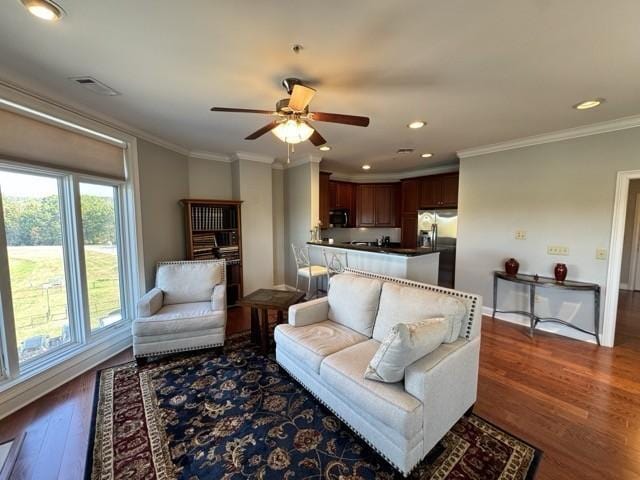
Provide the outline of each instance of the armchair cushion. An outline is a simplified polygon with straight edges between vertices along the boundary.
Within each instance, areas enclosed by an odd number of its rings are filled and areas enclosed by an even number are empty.
[[[158,288],[153,288],[143,296],[139,300],[137,304],[138,316],[141,317],[148,317],[155,314],[162,307],[163,303],[163,292]]]
[[[224,283],[223,275],[224,265],[217,261],[203,262],[162,262],[158,264],[156,274],[156,286],[164,292],[164,305],[199,302],[207,302],[211,301],[212,290],[215,285]]]
[[[412,439],[422,428],[423,403],[405,391],[403,383],[385,383],[364,379],[364,373],[370,361],[379,347],[379,342],[370,339],[333,354],[327,357],[322,363],[320,369],[320,375],[323,381],[342,396],[357,411],[365,412],[380,422],[396,431],[407,439]]]
[[[346,273],[335,275],[331,280],[328,295],[329,308],[328,319],[341,324],[369,337],[371,337],[378,308],[382,284],[380,280],[362,277]]]
[[[373,338],[382,343],[394,325],[401,323],[411,323],[434,317],[444,317],[448,324],[448,329],[444,342],[449,343],[454,342],[459,338],[463,319],[466,313],[466,307],[461,301],[451,295],[427,290],[419,288],[399,285],[389,282],[385,282],[381,292],[380,304],[373,331]]]
[[[132,329],[134,336],[150,336],[207,330],[225,326],[226,311],[212,311],[210,301],[205,302],[187,303],[170,305],[166,305],[159,310],[155,315],[136,319],[133,323]]]
[[[334,322],[325,320],[325,321],[304,326],[296,326],[284,324],[276,327],[274,335],[277,344],[286,350],[288,354],[296,359],[299,363],[315,373],[319,373],[321,362],[329,355],[354,344],[367,340],[368,338],[357,332]]]
[[[393,383],[401,381],[405,375],[405,368],[417,360],[430,353],[442,344],[448,329],[448,324],[443,317],[424,320],[408,324],[400,323],[394,326],[380,346],[365,371],[365,378],[382,382]]]
[[[296,327],[309,325],[327,320],[329,308],[327,297],[321,297],[323,298],[316,299],[302,303],[296,304],[289,307],[288,316],[288,323]]]

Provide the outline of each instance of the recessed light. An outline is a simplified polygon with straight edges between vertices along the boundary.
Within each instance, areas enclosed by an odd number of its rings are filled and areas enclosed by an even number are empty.
[[[587,100],[579,103],[573,106],[574,109],[580,110],[584,110],[591,109],[597,107],[606,101],[605,100],[604,98],[594,98],[596,99]]]
[[[367,164],[366,164],[362,166],[362,169],[365,170],[370,170],[371,168],[371,166]]]
[[[431,153],[425,153],[421,154],[421,157],[424,158],[429,158],[433,156],[433,154]]]
[[[319,150],[324,151],[330,151],[332,147],[325,145],[319,147]]]
[[[57,4],[50,0],[20,0],[24,7],[33,15],[41,19],[48,21],[54,21],[58,20],[64,16],[64,10]]]
[[[418,129],[424,127],[426,124],[426,122],[422,121],[414,121],[410,123],[407,126],[412,129]]]

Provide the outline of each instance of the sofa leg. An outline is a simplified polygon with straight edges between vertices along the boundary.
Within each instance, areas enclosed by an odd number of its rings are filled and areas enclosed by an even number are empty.
[[[472,415],[473,413],[473,409],[475,405],[474,403],[464,414],[465,417],[468,417]]]

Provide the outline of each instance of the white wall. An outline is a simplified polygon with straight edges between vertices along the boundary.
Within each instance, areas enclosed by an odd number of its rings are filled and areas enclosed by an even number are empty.
[[[260,288],[271,288],[274,284],[274,250],[273,217],[272,168],[270,164],[242,159],[236,159],[231,166],[232,180],[232,193],[234,198],[242,200],[242,233],[244,294],[247,295]]]
[[[551,276],[554,263],[562,262],[568,265],[570,279],[594,282],[606,287],[607,261],[595,259],[596,248],[609,248],[617,171],[640,169],[640,129],[629,129],[462,159],[460,166],[459,227],[456,274],[456,288],[482,295],[486,306],[492,306],[492,270],[501,269],[506,258],[514,257],[520,261],[521,271]],[[592,303],[588,294],[567,294],[539,289],[536,301],[539,315],[559,316],[587,329],[592,329]],[[499,308],[528,310],[526,293],[519,287],[501,288],[503,301],[499,301]],[[562,245],[570,248],[570,256],[551,256],[546,253],[547,245]],[[513,238],[516,229],[527,230],[527,239],[521,242]]]

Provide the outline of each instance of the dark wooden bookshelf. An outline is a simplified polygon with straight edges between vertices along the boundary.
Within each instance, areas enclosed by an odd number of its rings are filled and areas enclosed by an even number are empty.
[[[190,260],[224,259],[226,263],[227,287],[227,306],[236,306],[243,293],[241,207],[241,201],[225,200],[191,199],[182,199],[181,203],[185,210],[186,256]]]

